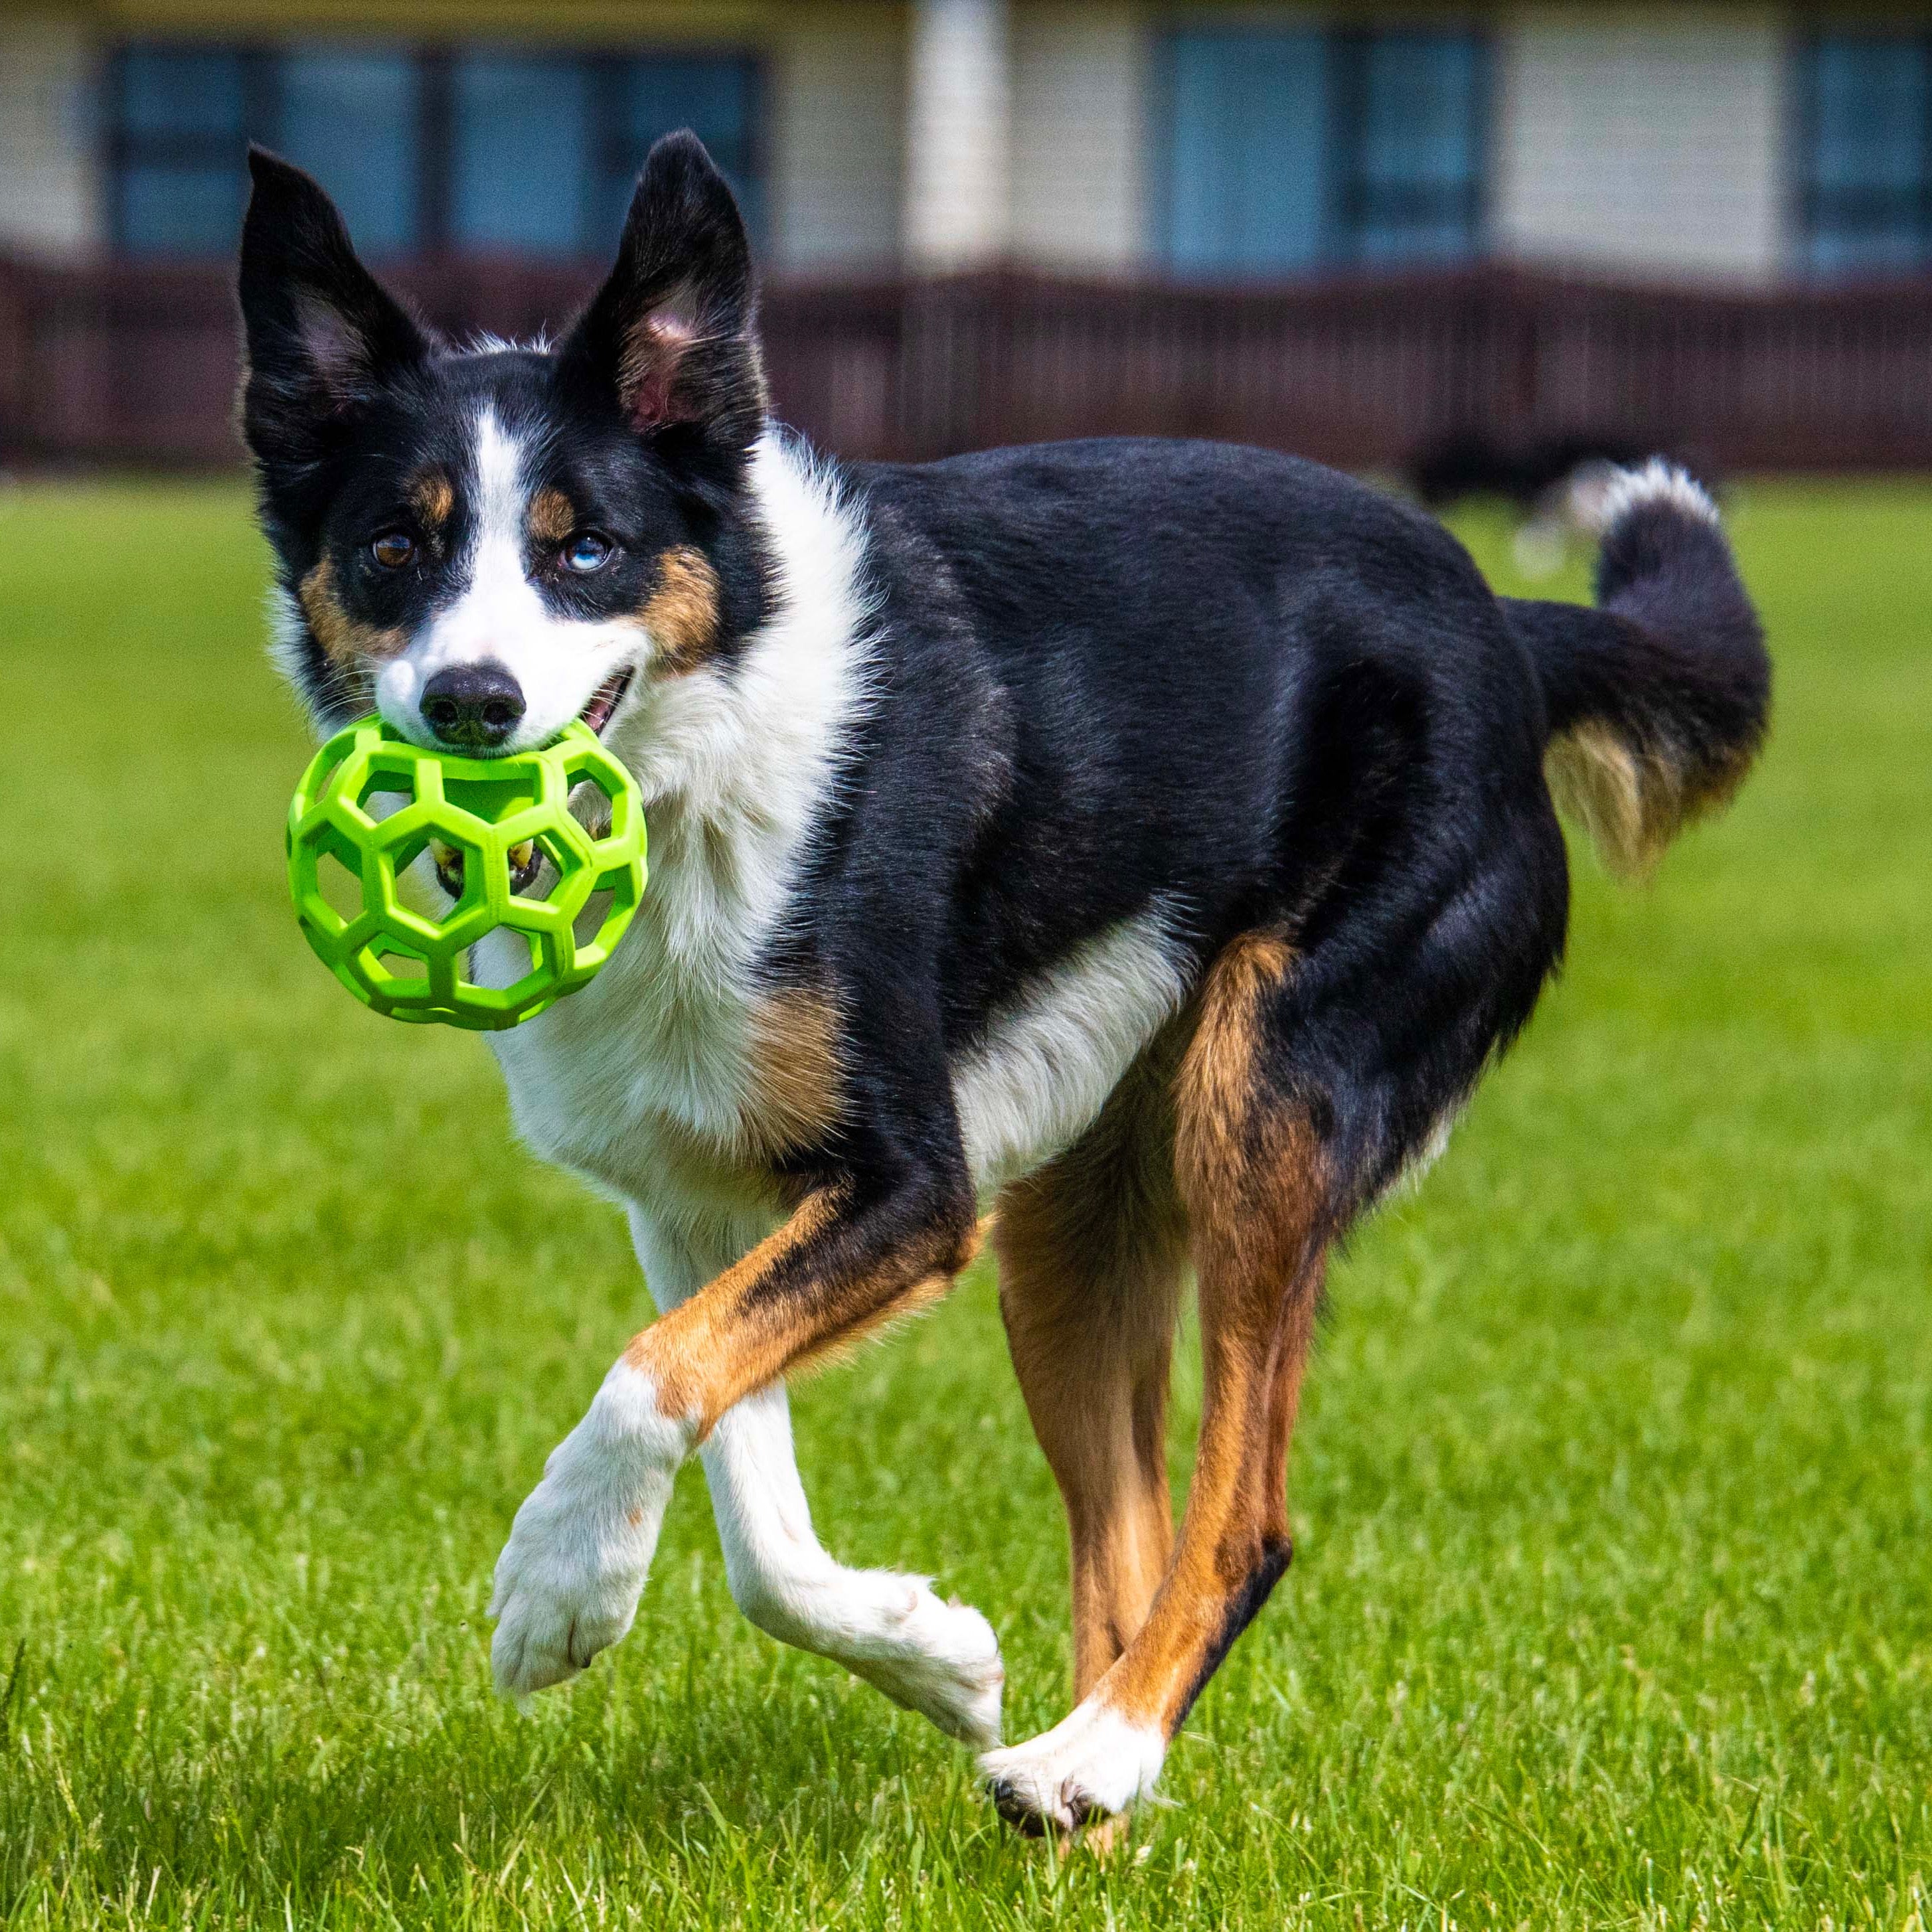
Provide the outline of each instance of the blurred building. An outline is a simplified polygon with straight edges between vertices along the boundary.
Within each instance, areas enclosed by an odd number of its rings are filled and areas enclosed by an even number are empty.
[[[1250,434],[1371,462],[1474,428],[1504,440],[1678,427],[1733,461],[1932,460],[1932,343],[1919,272],[1932,267],[1932,7],[1729,0],[1428,0],[1238,5],[1099,0],[8,0],[0,15],[0,448],[208,454],[230,446],[208,412],[230,362],[232,320],[214,266],[231,256],[243,202],[241,143],[257,139],[313,168],[343,203],[357,242],[446,324],[520,329],[558,320],[614,240],[639,159],[657,134],[693,126],[737,184],[766,263],[780,400],[848,446],[921,452],[1010,434],[1120,427]]]
[[[608,248],[643,148],[667,127],[695,126],[737,180],[774,264],[799,272],[1014,260],[1052,267],[1273,277],[1337,264],[1485,256],[1663,275],[1746,279],[1920,261],[1932,244],[1932,4],[1858,10],[1748,4],[1192,6],[1117,0],[834,0],[826,4],[674,0],[58,0],[8,8],[0,28],[0,246],[147,256],[224,253],[238,219],[238,142],[258,138],[314,167],[346,204],[359,242],[374,254],[475,249],[587,256]]]

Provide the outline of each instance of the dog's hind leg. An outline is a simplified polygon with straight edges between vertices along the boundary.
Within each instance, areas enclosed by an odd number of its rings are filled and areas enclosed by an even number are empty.
[[[1170,1560],[1174,1530],[1166,1465],[1166,1413],[1172,1338],[1184,1259],[1185,1228],[1172,1184],[1172,1120],[1165,1067],[1134,1069],[1081,1144],[1003,1193],[994,1239],[1000,1260],[1000,1304],[1012,1355],[1036,1433],[1060,1488],[1068,1518],[1073,1616],[1073,1688],[1076,1701],[1090,1690],[1139,1630]]]
[[[818,1542],[795,1459],[786,1388],[781,1380],[743,1398],[721,1418],[700,1450],[733,1598],[754,1625],[781,1641],[832,1659],[976,1749],[998,1743],[1004,1675],[998,1640],[983,1616],[970,1606],[942,1601],[926,1579],[886,1570],[852,1569],[838,1564]],[[659,1310],[669,1311],[739,1258],[750,1243],[732,1244],[722,1230],[706,1238],[690,1237],[632,1209],[634,1244]]]
[[[1313,1324],[1330,1217],[1327,1153],[1309,1112],[1279,1084],[1271,1010],[1292,966],[1288,947],[1270,936],[1256,935],[1231,946],[1212,968],[1175,1086],[1175,1174],[1188,1220],[1200,1293],[1204,1402],[1198,1453],[1181,1532],[1171,1566],[1138,1631],[1066,1720],[1043,1736],[981,1760],[1003,1814],[1024,1828],[1075,1828],[1095,1815],[1118,1811],[1151,1789],[1172,1737],[1199,1691],[1287,1566],[1290,1550],[1285,1492],[1286,1456]]]

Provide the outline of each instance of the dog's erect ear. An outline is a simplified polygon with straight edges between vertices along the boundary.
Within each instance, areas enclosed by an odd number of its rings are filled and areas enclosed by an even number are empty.
[[[250,448],[264,462],[299,457],[387,377],[423,359],[433,346],[426,332],[372,277],[354,254],[344,224],[333,202],[312,176],[263,149],[250,146],[248,159],[254,185],[242,238],[238,289],[249,356],[242,415]]]
[[[754,328],[755,296],[745,224],[730,188],[695,135],[687,130],[665,136],[652,146],[633,195],[614,269],[573,327],[559,352],[566,371],[610,395],[639,433],[682,432],[723,455],[742,455],[764,428],[766,400]]]

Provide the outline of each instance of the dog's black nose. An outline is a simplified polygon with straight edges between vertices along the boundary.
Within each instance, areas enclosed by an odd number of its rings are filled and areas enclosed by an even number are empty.
[[[424,686],[420,706],[422,714],[438,740],[448,745],[471,748],[494,747],[503,742],[514,731],[526,709],[520,688],[514,678],[501,665],[485,663],[449,667],[437,673]]]

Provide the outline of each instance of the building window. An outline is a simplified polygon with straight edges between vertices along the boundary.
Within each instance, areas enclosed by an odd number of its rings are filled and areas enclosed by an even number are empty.
[[[468,52],[458,58],[453,75],[452,240],[458,247],[568,254],[605,252],[616,241],[643,156],[658,136],[684,126],[698,134],[734,187],[754,234],[762,232],[762,194],[756,142],[756,68],[748,60],[702,57],[580,58],[505,51]]]
[[[1352,36],[1339,51],[1343,105],[1336,119],[1343,251],[1357,259],[1379,260],[1454,257],[1475,250],[1480,218],[1485,99],[1484,44],[1462,34],[1407,32]]]
[[[652,142],[665,133],[687,127],[697,134],[734,188],[753,236],[761,238],[765,232],[764,172],[759,140],[761,122],[759,68],[751,59],[693,56],[621,60],[606,64],[590,171],[592,216],[600,233],[616,234],[620,226],[642,157]]]
[[[422,232],[422,80],[419,64],[405,51],[323,44],[300,47],[275,62],[277,140],[268,143],[318,176],[335,198],[359,247],[374,255],[409,252],[418,246]]]
[[[587,244],[590,74],[584,62],[566,57],[494,52],[459,56],[454,73],[452,237],[458,248],[569,255],[584,251]]]
[[[234,248],[245,200],[244,142],[257,140],[313,171],[340,203],[358,248],[375,256],[445,249],[574,256],[607,254],[614,245],[639,165],[653,139],[680,126],[694,128],[734,184],[756,234],[763,214],[755,63],[734,56],[552,54],[510,47],[465,50],[452,56],[385,45],[316,41],[279,50],[177,45],[131,45],[116,58],[108,86],[108,154],[113,236],[124,253],[149,256],[224,255]]]
[[[110,158],[115,234],[123,248],[136,253],[212,254],[232,249],[238,230],[246,177],[238,160],[248,134],[261,122],[260,64],[241,52],[227,50],[136,48],[127,50],[116,64],[110,87]]]
[[[1800,45],[1796,78],[1799,223],[1805,255],[1811,267],[1828,274],[1906,268],[1932,257],[1932,38],[1834,32],[1817,36]]]
[[[1486,142],[1488,49],[1480,36],[1462,32],[1208,29],[1176,32],[1166,40],[1166,184],[1161,242],[1170,264],[1188,274],[1262,274],[1336,263],[1452,259],[1470,256],[1480,247]]]

